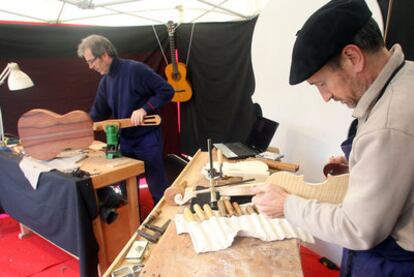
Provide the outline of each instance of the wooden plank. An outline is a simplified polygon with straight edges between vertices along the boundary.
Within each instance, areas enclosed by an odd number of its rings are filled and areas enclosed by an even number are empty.
[[[23,114],[18,121],[18,133],[23,147],[26,153],[36,159],[43,160],[48,160],[53,158],[66,149],[85,149],[93,142],[94,136],[92,128],[92,120],[86,112],[78,110],[62,115],[43,109],[33,109]]]
[[[127,118],[123,119],[112,119],[103,121],[95,122],[93,125],[93,130],[96,131],[104,131],[107,125],[115,125],[121,128],[136,127],[132,122],[130,118]],[[161,123],[161,117],[158,115],[146,115],[148,116],[144,116],[142,124],[137,126],[151,126],[160,125]]]
[[[99,268],[100,272],[104,272],[110,265],[138,227],[140,223],[140,213],[139,209],[137,176],[144,173],[144,163],[141,161],[124,157],[111,160],[105,158],[103,151],[90,151],[88,154],[89,157],[81,162],[81,169],[88,172],[93,175],[91,179],[96,198],[97,198],[96,191],[98,189],[125,180],[128,197],[128,203],[117,209],[118,217],[113,223],[107,224],[98,216],[93,223],[95,236],[99,245]]]

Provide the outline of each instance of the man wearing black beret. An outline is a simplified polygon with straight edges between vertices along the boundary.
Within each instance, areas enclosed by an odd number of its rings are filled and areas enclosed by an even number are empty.
[[[342,204],[329,204],[290,195],[274,184],[269,184],[253,189],[256,195],[252,200],[260,212],[272,217],[285,217],[291,223],[308,231],[318,238],[345,247],[341,267],[341,276],[414,276],[414,168],[414,62],[405,61],[402,49],[398,44],[387,50],[377,24],[371,17],[371,13],[364,0],[333,0],[316,11],[306,22],[298,33],[293,50],[289,83],[293,85],[306,81],[317,88],[325,102],[332,100],[341,102],[353,110],[353,116],[358,122],[356,135],[347,147],[343,148],[350,171],[349,187]]]

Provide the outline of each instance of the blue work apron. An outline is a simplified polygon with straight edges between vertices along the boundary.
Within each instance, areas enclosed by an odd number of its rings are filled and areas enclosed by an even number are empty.
[[[364,277],[378,277],[382,276],[393,277],[414,277],[414,252],[409,251],[402,249],[390,235],[384,241],[369,250],[360,251],[347,249],[344,248],[343,253],[340,277],[355,277],[359,276]],[[350,126],[347,139],[341,144],[341,148],[348,161],[352,146],[353,140],[356,134],[358,124],[357,119],[354,119]],[[389,83],[395,75],[403,66],[405,63],[404,61],[393,73],[382,89],[376,101],[377,102],[382,96]]]

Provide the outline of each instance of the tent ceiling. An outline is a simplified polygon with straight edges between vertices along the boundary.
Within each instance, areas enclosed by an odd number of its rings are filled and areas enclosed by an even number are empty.
[[[181,23],[184,22],[211,22],[241,20],[249,18],[256,15],[261,11],[268,0],[14,0],[12,1],[3,1],[0,10],[0,20],[5,21],[33,22],[40,23],[63,24],[97,25],[104,26],[128,26],[162,24],[170,20]]]

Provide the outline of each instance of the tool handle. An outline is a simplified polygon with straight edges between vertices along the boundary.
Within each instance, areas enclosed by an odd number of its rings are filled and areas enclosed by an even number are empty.
[[[240,207],[238,203],[236,202],[232,202],[233,207],[237,216],[241,216],[242,214],[241,208]]]
[[[299,170],[299,166],[298,164],[288,163],[261,158],[254,158],[251,160],[256,160],[261,161],[267,164],[269,167],[270,168],[278,170],[288,171],[292,172],[296,172]]]
[[[230,201],[231,200],[225,199],[223,199],[223,200],[227,213],[230,217],[234,215],[235,215],[235,211]]]
[[[187,206],[184,210],[184,216],[187,221],[196,221],[194,215],[188,207]]]
[[[206,217],[202,209],[199,204],[195,204],[194,203],[193,208],[196,214],[200,220],[201,221],[207,220],[206,219]]]
[[[228,214],[227,213],[223,199],[220,199],[217,203],[217,204],[219,211],[220,216],[224,217]]]
[[[248,214],[256,214],[255,210],[254,210],[253,206],[250,205],[246,207],[246,210]]]
[[[93,125],[93,129],[94,131],[98,131],[105,130],[105,126],[110,125],[118,125],[120,129],[121,128],[126,128],[135,126],[132,122],[130,118],[127,118],[123,119],[112,119],[103,121],[95,122]],[[152,126],[159,125],[161,122],[161,117],[158,115],[146,115],[148,116],[144,116],[144,119],[142,124],[137,126]]]
[[[204,204],[203,207],[204,212],[208,220],[209,219],[212,217],[213,217],[213,213],[211,208],[208,204]]]

